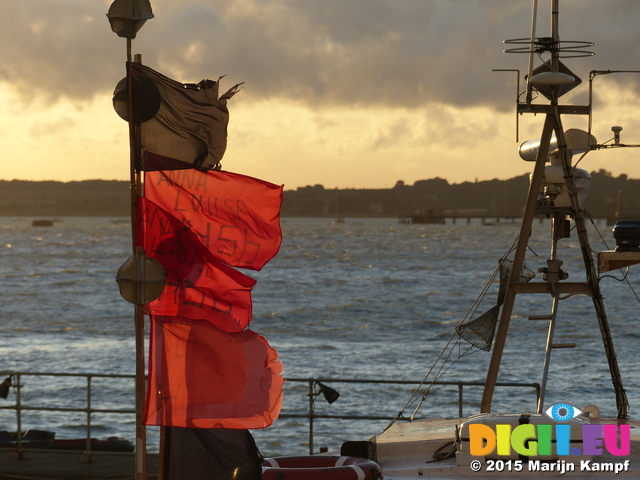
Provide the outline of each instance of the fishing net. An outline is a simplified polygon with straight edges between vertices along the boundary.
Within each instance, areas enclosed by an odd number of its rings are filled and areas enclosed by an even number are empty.
[[[404,419],[412,421],[438,379],[445,373],[463,356],[477,351],[473,347],[486,351],[490,351],[499,316],[500,308],[504,302],[511,273],[512,261],[505,256],[500,261],[491,278],[472,308],[464,318],[470,318],[476,313],[489,288],[493,285],[499,275],[500,281],[497,303],[491,309],[471,321],[457,325],[448,343],[405,405],[386,428],[386,432],[397,420]],[[457,359],[449,360],[458,342],[456,335],[473,345],[460,354]],[[523,266],[518,282],[529,282],[535,275],[531,270]],[[411,405],[416,405],[413,413],[408,419],[404,415],[405,410]],[[431,377],[431,382],[427,381]]]
[[[491,347],[499,314],[500,305],[496,305],[488,311],[472,321],[456,326],[456,331],[458,335],[472,345],[485,351],[489,351]]]
[[[459,336],[472,345],[485,351],[489,351],[491,347],[499,314],[500,307],[504,302],[511,272],[512,261],[507,259],[502,259],[499,265],[499,273],[500,281],[498,297],[496,305],[486,312],[473,320],[456,326],[456,332]],[[520,276],[520,281],[527,282],[531,280],[534,275],[532,271],[524,267]]]
[[[500,262],[499,267],[500,283],[497,304],[498,306],[503,305],[511,270],[512,261],[505,259]]]

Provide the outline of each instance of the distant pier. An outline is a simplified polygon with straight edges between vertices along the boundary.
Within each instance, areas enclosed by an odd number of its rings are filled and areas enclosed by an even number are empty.
[[[420,224],[427,224],[454,225],[458,224],[477,225],[485,225],[489,226],[496,225],[519,224],[521,220],[521,216],[502,216],[477,214],[449,213],[443,214],[403,214],[398,216],[398,222],[405,225]],[[597,226],[609,226],[614,224],[615,220],[601,218],[592,220]],[[548,218],[542,214],[537,216],[539,224],[543,224]]]
[[[430,215],[415,214],[411,215],[399,215],[399,224],[446,224],[446,217],[437,215]]]
[[[483,225],[491,225],[509,223],[519,223],[522,217],[501,217],[493,215],[466,215],[444,214],[440,215],[430,214],[403,214],[398,217],[399,223],[408,225],[415,224],[476,224],[476,218]]]

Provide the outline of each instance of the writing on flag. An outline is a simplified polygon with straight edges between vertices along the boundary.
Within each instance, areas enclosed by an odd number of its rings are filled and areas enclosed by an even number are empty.
[[[138,203],[139,235],[147,255],[157,260],[164,267],[166,278],[165,287],[160,297],[148,304],[148,313],[155,315],[178,316],[188,319],[208,321],[225,331],[236,332],[243,330],[250,322],[252,313],[251,290],[255,280],[220,262],[202,244],[195,233],[185,224],[149,200],[140,198]]]
[[[225,102],[238,91],[239,84],[218,97],[219,83],[205,80],[197,84],[181,84],[139,64],[132,64],[134,105],[134,123],[140,126],[142,159],[136,168],[144,172],[144,191],[137,204],[137,238],[146,255],[157,260],[165,268],[166,285],[160,297],[144,306],[151,320],[149,363],[149,384],[145,417],[145,424],[193,428],[223,428],[236,429],[263,428],[271,424],[280,411],[282,400],[282,366],[275,351],[264,339],[247,328],[252,316],[251,289],[256,281],[235,268],[259,270],[278,252],[282,240],[279,219],[283,187],[242,175],[221,171],[220,161],[226,149],[228,114]]]
[[[145,197],[184,224],[197,235],[198,241],[222,263],[235,267],[259,270],[278,252],[282,239],[279,216],[282,199],[282,187],[251,177],[224,171],[201,171],[194,169],[145,171]]]

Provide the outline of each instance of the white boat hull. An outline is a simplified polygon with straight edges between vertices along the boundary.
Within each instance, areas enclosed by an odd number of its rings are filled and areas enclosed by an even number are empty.
[[[607,454],[597,457],[578,457],[570,456],[547,462],[539,460],[500,460],[478,457],[473,465],[478,471],[473,470],[471,465],[460,465],[455,456],[434,462],[434,454],[445,445],[453,445],[456,441],[456,431],[465,419],[432,418],[410,422],[398,422],[382,434],[373,438],[378,463],[381,467],[385,480],[424,479],[436,480],[466,477],[485,477],[505,479],[528,477],[561,478],[569,477],[597,479],[626,478],[640,478],[640,422],[631,420],[602,419],[592,420],[591,423],[613,424],[618,423],[630,424],[631,429],[631,450],[629,456],[619,457]]]

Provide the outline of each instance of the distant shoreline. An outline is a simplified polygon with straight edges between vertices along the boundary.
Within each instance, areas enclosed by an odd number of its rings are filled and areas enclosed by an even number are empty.
[[[458,218],[520,218],[529,185],[529,175],[522,175],[508,180],[494,180],[453,184],[439,178],[418,181],[410,186],[399,180],[394,187],[385,189],[326,189],[320,184],[285,191],[281,217],[286,218],[395,218],[415,216]],[[7,217],[49,218],[64,217],[128,217],[130,213],[130,191],[128,181],[87,180],[75,182],[31,181],[0,181],[0,216]],[[604,169],[591,174],[592,180],[585,207],[592,218],[627,218],[640,219],[640,180],[630,179],[625,175],[614,177]]]

